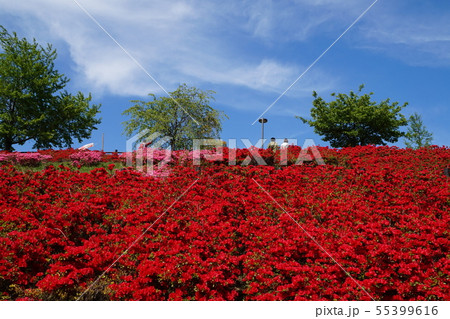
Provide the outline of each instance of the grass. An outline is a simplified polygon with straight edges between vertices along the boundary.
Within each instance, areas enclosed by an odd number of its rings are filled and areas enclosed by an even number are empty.
[[[86,173],[91,171],[96,168],[103,168],[107,169],[108,165],[113,164],[115,165],[114,169],[121,169],[127,167],[121,162],[102,162],[95,165],[89,166],[83,166],[78,168],[72,165],[70,161],[65,162],[58,162],[42,163],[38,166],[34,166],[14,165],[14,167],[19,171],[24,172],[37,172],[41,171],[50,166],[54,166],[57,170],[61,164],[74,170],[78,170],[80,172],[84,172]]]

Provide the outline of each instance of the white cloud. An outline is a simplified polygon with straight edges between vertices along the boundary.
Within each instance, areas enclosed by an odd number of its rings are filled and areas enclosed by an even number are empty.
[[[375,15],[370,17],[369,21],[360,29],[361,41],[359,46],[380,52],[386,55],[392,56],[409,64],[425,66],[450,66],[450,14],[444,10],[439,13],[437,7],[418,12],[413,10],[404,3],[404,6],[391,4]]]
[[[77,0],[168,90],[174,89],[180,82],[210,83],[235,85],[261,91],[280,93],[299,75],[312,60],[292,59],[285,61],[282,55],[258,53],[258,47],[271,48],[288,43],[292,45],[310,43],[319,36],[327,41],[332,41],[364,10],[371,4],[373,0],[294,0],[287,2],[268,0],[257,1],[253,0],[217,2],[208,2],[196,0],[184,1],[127,1],[123,0],[97,1]],[[74,1],[46,0],[24,0],[18,1],[0,0],[2,11],[1,16],[13,16],[19,19],[16,24],[22,29],[17,31],[51,42],[64,41],[69,49],[71,57],[80,75],[75,81],[86,85],[89,90],[103,91],[121,95],[145,95],[149,92],[162,93],[161,89],[93,22],[82,11]],[[450,63],[450,16],[444,13],[440,19],[429,15],[417,20],[417,15],[409,15],[395,10],[395,6],[380,1],[346,38],[359,34],[361,39],[352,46],[369,48],[415,63]],[[317,64],[288,94],[310,94],[311,89],[329,88],[335,81]],[[253,44],[256,48],[247,49],[247,43]]]
[[[225,4],[214,4],[197,1],[125,1],[121,0],[107,1],[92,1],[78,0],[148,71],[169,90],[181,82],[197,81],[236,85],[271,92],[282,92],[296,77],[303,70],[295,63],[285,63],[272,57],[252,56],[250,52],[239,51],[240,41],[245,41],[245,37],[259,37],[270,32],[275,25],[274,18],[279,17],[280,9],[279,5],[272,7],[272,1],[262,1],[255,5],[238,1]],[[106,91],[121,95],[146,95],[149,91],[162,93],[160,89],[96,24],[72,1],[44,0],[39,1],[27,0],[16,1],[0,0],[4,15],[14,15],[21,19],[21,27],[32,36],[66,42],[73,61],[83,77],[75,80],[79,83],[85,82],[86,86],[97,91]],[[228,32],[243,38],[231,42],[222,37]]]
[[[332,37],[337,37],[339,32],[342,31],[362,13],[373,1],[349,0],[297,0],[288,2],[284,1],[266,0],[261,1],[247,0],[244,4],[243,14],[248,15],[249,18],[246,27],[256,36],[268,41],[303,41],[311,39],[319,34],[328,34]]]
[[[229,63],[222,65],[218,65],[214,68],[209,69],[205,66],[200,64],[188,63],[182,66],[182,71],[205,81],[220,84],[231,84],[245,86],[257,90],[263,90],[276,91],[281,87],[285,87],[290,84],[288,81],[298,75],[298,71],[297,67],[293,66],[284,65],[272,60],[262,60],[259,64],[239,65],[233,65]]]

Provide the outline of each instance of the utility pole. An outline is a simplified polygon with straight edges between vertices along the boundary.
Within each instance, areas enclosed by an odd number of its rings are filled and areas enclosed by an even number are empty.
[[[102,153],[104,150],[104,133],[102,133]]]
[[[263,148],[264,142],[264,122],[265,124],[268,120],[265,118],[261,118],[258,120],[262,125],[262,133],[261,142],[262,140],[261,148]]]

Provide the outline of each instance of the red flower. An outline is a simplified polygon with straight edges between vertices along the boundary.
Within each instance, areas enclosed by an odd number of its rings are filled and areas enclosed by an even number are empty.
[[[40,171],[17,169],[12,164],[0,166],[0,271],[2,299],[45,300],[76,299],[110,266],[114,264],[83,298],[101,300],[369,300],[362,287],[376,300],[446,300],[450,299],[448,250],[449,198],[448,178],[441,171],[450,162],[450,149],[435,147],[416,150],[368,146],[341,149],[318,148],[327,165],[293,165],[301,151],[299,147],[288,148],[288,166],[276,167],[276,154],[260,150],[261,158],[275,166],[259,166],[252,156],[249,166],[229,165],[226,155],[230,150],[224,149],[224,160],[209,162],[202,158],[202,170],[198,173],[185,157],[173,156],[169,175],[164,178],[149,176],[130,169],[112,171],[114,163],[85,173],[66,166],[48,167]],[[51,151],[47,154],[65,162],[74,151]],[[236,150],[236,161],[239,165],[250,155],[249,150]],[[184,193],[196,178],[196,183]]]

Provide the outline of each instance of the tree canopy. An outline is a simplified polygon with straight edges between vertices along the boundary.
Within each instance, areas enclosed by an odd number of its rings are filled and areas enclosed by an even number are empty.
[[[182,84],[167,97],[158,97],[154,94],[149,94],[152,100],[148,101],[135,100],[131,102],[136,104],[122,113],[131,117],[130,120],[123,122],[125,129],[125,135],[130,136],[146,129],[150,132],[147,134],[158,133],[170,137],[170,145],[173,150],[188,149],[192,149],[193,145],[193,139],[214,139],[219,138],[219,133],[222,131],[221,120],[227,117],[223,112],[217,110],[210,106],[210,102],[214,100],[213,95],[215,92],[210,90],[204,91],[194,87],[189,87],[185,84]],[[145,139],[144,135],[141,140]]]
[[[68,93],[64,88],[70,80],[55,69],[54,62],[57,56],[56,52],[49,43],[45,48],[38,44],[35,39],[31,42],[24,38],[20,40],[16,33],[9,34],[5,28],[0,25],[0,43],[2,51],[0,51],[0,149],[13,150],[13,145],[17,144],[22,145],[28,141],[34,141],[33,148],[70,147],[74,138],[80,142],[84,139],[89,138],[93,129],[96,129],[95,125],[99,124],[100,120],[96,118],[100,106],[96,105],[90,106],[91,95],[85,96],[80,92],[74,95]]]
[[[410,116],[408,121],[409,125],[408,129],[405,135],[406,139],[405,140],[405,144],[408,148],[412,148],[414,149],[422,147],[430,146],[432,141],[432,133],[429,132],[423,124],[421,117],[418,113],[415,113]]]
[[[335,97],[335,101],[327,102],[323,99],[314,91],[313,94],[314,99],[311,111],[311,120],[299,116],[295,116],[314,128],[314,132],[322,136],[324,141],[329,141],[332,147],[344,147],[362,145],[384,145],[388,142],[392,143],[396,141],[405,134],[398,129],[407,124],[407,120],[400,112],[408,103],[401,105],[397,102],[392,103],[387,99],[379,103],[371,100],[372,92],[368,94],[358,95],[365,86],[361,85],[357,93],[352,91],[348,94],[337,93],[332,93],[331,96]]]

